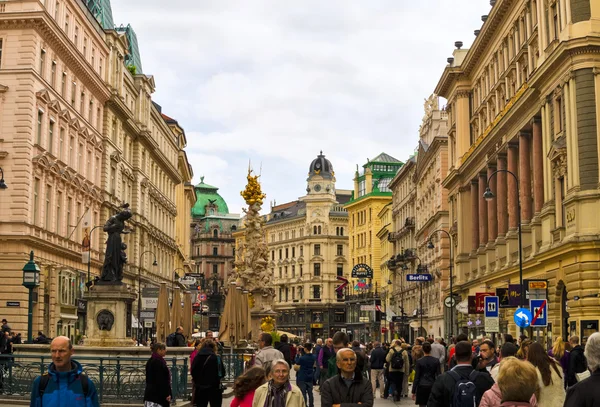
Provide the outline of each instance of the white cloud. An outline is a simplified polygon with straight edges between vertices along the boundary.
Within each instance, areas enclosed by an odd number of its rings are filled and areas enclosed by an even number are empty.
[[[243,188],[249,158],[257,172],[262,162],[262,181],[269,200],[275,199],[280,203],[303,195],[308,166],[321,148],[336,168],[337,188],[351,188],[355,167],[383,151],[405,161],[416,147],[418,127],[423,115],[423,100],[431,94],[454,48],[454,40],[462,40],[467,47],[474,39],[473,30],[481,27],[481,15],[490,12],[488,1],[458,0],[423,0],[419,2],[404,0],[305,0],[298,2],[286,0],[221,1],[159,0],[112,1],[114,21],[131,24],[137,34],[145,73],[154,75],[157,87],[154,98],[168,115],[177,119],[186,130],[189,156],[194,169],[196,183],[203,174],[206,182],[219,187],[231,210],[239,212],[243,204],[239,191]]]

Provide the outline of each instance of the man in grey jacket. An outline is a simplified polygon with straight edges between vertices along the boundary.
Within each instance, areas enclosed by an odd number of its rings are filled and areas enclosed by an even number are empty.
[[[273,348],[272,343],[272,336],[267,333],[262,333],[260,336],[258,341],[259,349],[255,357],[255,366],[262,367],[266,362],[270,362],[274,360],[280,359],[284,359],[282,352]]]
[[[357,370],[357,355],[351,348],[341,348],[336,355],[336,363],[340,373],[336,375],[324,382],[321,388],[321,407],[341,407],[342,404],[351,405],[355,405],[359,404],[363,407],[373,407],[374,403],[374,398],[370,382]]]
[[[431,341],[430,340],[432,349],[431,352],[431,356],[432,356],[438,359],[440,364],[441,370],[443,373],[444,369],[443,370],[445,363],[446,356],[445,358],[446,352],[445,347],[441,344],[442,340],[442,338],[439,337],[434,340],[436,341]]]

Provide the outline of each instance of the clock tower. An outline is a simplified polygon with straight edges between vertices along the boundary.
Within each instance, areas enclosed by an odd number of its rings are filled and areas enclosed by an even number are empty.
[[[307,200],[311,200],[314,198],[320,200],[328,200],[335,201],[335,174],[331,162],[327,159],[325,157],[321,151],[317,158],[312,161],[310,165],[307,181],[306,196]]]

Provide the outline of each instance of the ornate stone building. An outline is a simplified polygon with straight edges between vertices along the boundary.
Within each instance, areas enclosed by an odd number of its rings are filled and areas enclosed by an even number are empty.
[[[92,12],[85,6],[92,3],[75,0],[34,2],[16,0],[0,4],[0,25],[0,163],[9,187],[0,194],[0,208],[5,216],[0,223],[0,252],[5,283],[0,286],[2,297],[21,306],[6,308],[6,302],[0,304],[0,313],[10,320],[13,329],[24,333],[27,319],[26,291],[22,286],[22,268],[31,249],[41,269],[41,285],[35,290],[34,331],[43,330],[48,336],[67,335],[76,341],[84,331],[86,304],[81,299],[88,276],[88,262],[82,258],[83,242],[91,241],[91,276],[97,275],[102,264],[105,238],[100,228],[120,204],[129,202],[134,214],[131,222],[134,232],[126,236],[129,263],[125,270],[125,283],[137,286],[139,258],[142,251],[153,250],[161,267],[150,273],[148,269],[153,259],[142,258],[146,266],[143,274],[153,281],[170,281],[170,272],[177,259],[175,220],[177,212],[175,201],[176,186],[187,180],[177,167],[181,145],[150,98],[153,88],[153,78],[145,75],[132,75],[125,65],[125,56],[130,44],[126,35],[115,32],[111,14]],[[89,221],[89,236],[84,235],[83,223]]]
[[[383,281],[380,292],[380,296],[382,308],[388,316],[387,319],[381,318],[381,340],[388,342],[393,338],[393,330],[389,330],[390,325],[386,322],[391,322],[391,315],[395,314],[392,309],[391,305],[391,301],[393,297],[393,283],[391,279],[395,264],[388,261],[392,258],[395,258],[394,248],[392,243],[391,234],[393,230],[392,215],[392,201],[383,207],[383,208],[377,215],[382,226],[376,235],[380,245],[380,271]]]
[[[600,253],[595,243],[600,229],[598,210],[599,185],[598,132],[600,93],[600,39],[597,22],[600,18],[600,8],[595,1],[498,0],[494,5],[470,50],[456,50],[438,83],[435,92],[448,100],[449,173],[442,183],[448,190],[452,230],[456,230],[456,287],[464,301],[479,292],[493,292],[497,289],[507,289],[515,295],[525,295],[519,291],[519,258],[518,229],[520,220],[522,230],[523,279],[539,279],[537,294],[547,296],[549,329],[554,336],[588,335],[598,329],[600,300],[597,296]],[[501,308],[501,330],[517,333],[512,318],[513,308]],[[480,316],[472,313],[461,317],[460,324],[466,330]],[[487,202],[482,195],[488,186],[495,196]],[[480,332],[470,328],[472,335]]]
[[[363,308],[377,308],[381,303],[380,293],[382,286],[387,286],[387,280],[383,280],[380,268],[382,260],[380,251],[381,247],[377,234],[383,226],[378,216],[380,212],[392,199],[392,193],[389,184],[404,163],[384,153],[382,153],[363,165],[363,173],[356,172],[354,180],[354,189],[353,198],[344,206],[348,210],[351,268],[357,266],[363,270],[365,265],[372,270],[372,278],[365,278],[355,273],[347,298],[348,310],[348,329],[352,337],[362,340],[380,338],[380,311],[367,310]]]
[[[341,283],[336,276],[349,277],[350,270],[348,240],[348,215],[343,206],[350,198],[351,192],[347,190],[335,190],[335,174],[331,162],[321,153],[310,164],[307,182],[307,194],[298,200],[272,207],[265,226],[269,250],[269,267],[272,271],[276,297],[274,310],[278,312],[277,323],[278,330],[288,331],[301,337],[318,338],[326,338],[346,326],[346,311],[344,303],[344,293],[339,294],[334,290]]]
[[[238,228],[240,218],[239,214],[231,214],[225,201],[218,193],[218,188],[204,183],[204,177],[201,177],[201,182],[194,187],[197,200],[191,212],[192,221],[191,226],[191,257],[194,262],[194,274],[200,287],[199,294],[203,293],[207,294],[207,301],[202,304],[208,307],[207,318],[202,319],[202,330],[209,329],[219,331],[219,320],[224,304],[224,294],[223,287],[234,267],[235,253],[235,241],[233,234]]]
[[[392,201],[392,223],[389,238],[393,245],[392,255],[387,259],[387,266],[390,271],[392,284],[392,295],[385,313],[392,318],[391,332],[412,342],[414,338],[414,329],[419,327],[418,322],[413,320],[416,316],[414,311],[419,309],[417,286],[406,283],[406,274],[413,272],[407,265],[403,267],[405,263],[413,259],[416,253],[415,226],[416,190],[415,180],[416,164],[416,155],[408,159],[389,184],[393,196]]]

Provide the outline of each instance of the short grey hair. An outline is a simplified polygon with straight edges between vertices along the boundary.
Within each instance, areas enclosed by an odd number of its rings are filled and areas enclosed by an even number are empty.
[[[342,354],[348,351],[354,354],[356,353],[350,348],[342,348],[338,350],[336,354],[336,362],[341,362],[343,358]]]
[[[276,366],[276,365],[280,364],[285,365],[289,372],[290,368],[290,367],[288,363],[283,359],[276,359],[272,361],[271,362],[271,370],[274,370]]]
[[[324,344],[323,343],[323,340],[320,338],[317,339],[317,344],[320,345]]]
[[[587,360],[588,367],[591,372],[594,372],[600,368],[600,333],[596,332],[589,336],[584,352],[584,354]]]

